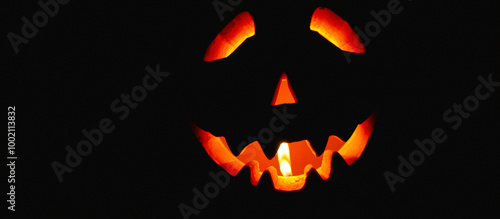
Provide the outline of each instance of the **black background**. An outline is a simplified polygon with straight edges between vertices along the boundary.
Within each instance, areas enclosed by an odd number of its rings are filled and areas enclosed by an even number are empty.
[[[353,54],[349,65],[340,50],[308,28],[312,12],[319,6],[328,7],[354,27],[364,28],[367,22],[374,20],[369,11],[387,9],[385,1],[256,1],[244,0],[220,20],[210,1],[87,2],[75,1],[61,6],[58,14],[15,54],[7,38],[3,38],[2,51],[6,89],[2,99],[6,107],[16,105],[17,146],[16,187],[16,212],[12,216],[28,215],[75,218],[154,215],[158,217],[183,218],[177,206],[182,203],[192,206],[193,188],[203,189],[212,180],[208,173],[222,170],[206,153],[191,131],[189,121],[218,136],[225,136],[233,152],[237,153],[237,145],[267,126],[273,114],[270,102],[281,73],[286,72],[299,101],[286,109],[297,116],[263,151],[271,158],[281,141],[308,139],[318,153],[322,152],[329,135],[336,135],[346,140],[355,128],[373,112],[380,110],[373,134],[362,156],[352,166],[347,166],[340,156],[334,155],[331,179],[324,181],[312,170],[304,189],[296,192],[274,192],[269,175],[265,174],[256,188],[250,184],[248,169],[243,169],[200,213],[189,218],[283,218],[287,216],[315,218],[326,217],[421,217],[452,215],[498,216],[500,205],[498,153],[494,153],[499,141],[499,97],[498,90],[480,105],[456,132],[442,117],[445,111],[474,93],[480,75],[487,78],[490,73],[498,81],[499,38],[498,3],[443,1],[400,1],[404,9],[366,45],[366,54]],[[242,11],[249,11],[255,19],[256,35],[246,40],[229,58],[207,63],[202,61],[206,48],[224,26]],[[50,164],[54,161],[64,163],[66,145],[73,147],[84,138],[80,131],[97,128],[101,118],[110,118],[116,127],[115,131],[104,136],[103,142],[59,183]],[[448,137],[405,182],[396,184],[396,191],[392,193],[383,176],[385,171],[397,172],[399,154],[407,157],[415,148],[414,139],[430,138],[433,128],[443,128]],[[110,110],[110,103],[141,83],[147,65],[153,67],[172,73],[123,120]],[[35,1],[3,1],[1,9],[3,14],[2,35],[12,32],[20,35],[23,15],[30,19],[40,8]]]

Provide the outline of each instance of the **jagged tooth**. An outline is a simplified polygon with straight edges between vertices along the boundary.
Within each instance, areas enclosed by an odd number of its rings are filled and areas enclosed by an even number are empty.
[[[258,183],[258,187],[262,189],[262,190],[266,190],[270,191],[275,190],[275,188],[273,178],[271,172],[265,170],[261,176],[260,180]]]

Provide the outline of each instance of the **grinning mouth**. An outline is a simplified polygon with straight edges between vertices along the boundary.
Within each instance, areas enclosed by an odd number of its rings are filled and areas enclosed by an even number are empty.
[[[290,174],[284,174],[280,170],[281,162],[278,153],[272,158],[268,159],[264,153],[258,141],[254,141],[245,147],[238,156],[234,156],[227,143],[225,137],[221,136],[217,137],[208,132],[203,130],[195,125],[191,124],[193,130],[196,136],[208,154],[214,161],[231,175],[236,176],[244,166],[250,167],[251,183],[256,186],[265,170],[270,173],[273,183],[275,189],[282,191],[294,191],[302,189],[304,187],[309,171],[314,168],[324,181],[329,179],[331,170],[331,161],[334,152],[338,152],[349,166],[354,163],[362,154],[371,135],[374,125],[377,113],[374,113],[362,123],[358,125],[349,139],[345,141],[334,135],[329,136],[326,147],[321,155],[318,157],[307,139],[299,141],[287,143],[288,147],[288,159],[291,169]]]

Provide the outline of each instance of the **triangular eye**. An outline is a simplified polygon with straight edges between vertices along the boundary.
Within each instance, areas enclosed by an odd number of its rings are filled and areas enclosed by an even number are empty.
[[[310,25],[310,29],[317,32],[329,41],[340,49],[344,51],[355,53],[364,53],[365,51],[364,47],[359,37],[351,28],[349,24],[328,8],[318,7],[314,12],[312,16]]]
[[[271,104],[273,106],[285,104],[293,104],[297,102],[297,99],[285,73],[283,73],[279,81],[274,94]]]
[[[205,54],[204,61],[207,62],[225,58],[234,52],[246,39],[255,35],[255,28],[254,21],[250,13],[245,11],[236,16],[216,37],[209,46]]]

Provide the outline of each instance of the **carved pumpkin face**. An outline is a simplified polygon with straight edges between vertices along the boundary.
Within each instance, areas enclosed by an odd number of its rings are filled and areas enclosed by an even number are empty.
[[[249,166],[251,173],[251,183],[256,186],[265,170],[270,173],[275,190],[284,191],[294,191],[302,189],[305,184],[309,171],[314,168],[324,181],[330,177],[332,158],[334,152],[338,152],[349,166],[360,157],[368,141],[373,129],[376,113],[374,113],[361,124],[359,124],[349,139],[345,141],[334,135],[330,135],[323,153],[319,157],[306,139],[294,142],[282,142],[276,154],[272,159],[268,159],[264,153],[258,141],[254,141],[246,146],[237,157],[233,154],[223,136],[217,137],[193,124],[192,128],[196,136],[210,157],[227,172],[233,176],[237,175],[244,166]],[[359,38],[346,21],[341,18],[329,9],[320,7],[315,10],[311,19],[310,30],[317,32],[341,50],[354,53],[365,53],[364,47]],[[247,39],[255,35],[255,23],[249,12],[242,12],[231,21],[216,37],[209,46],[204,57],[205,62],[227,58]],[[274,106],[286,104],[294,104],[298,102],[297,98],[286,73],[282,73],[270,105]]]

